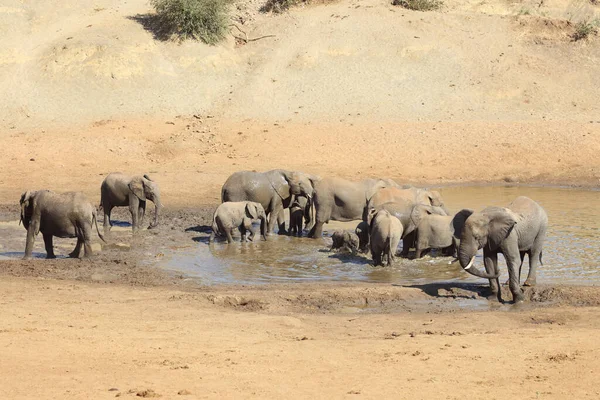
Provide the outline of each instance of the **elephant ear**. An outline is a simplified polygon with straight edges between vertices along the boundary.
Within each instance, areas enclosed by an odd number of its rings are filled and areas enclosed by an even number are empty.
[[[373,219],[376,214],[377,214],[377,210],[374,208],[369,208],[367,212],[367,223],[369,226],[370,228]]]
[[[443,207],[443,203],[441,195],[438,191],[429,191],[428,194],[428,199],[431,206],[439,207]]]
[[[144,186],[143,179],[139,177],[135,178],[134,177],[128,185],[129,188],[134,194],[137,197],[142,201],[146,201],[145,190]]]
[[[462,232],[464,228],[467,218],[473,214],[474,210],[470,209],[462,209],[456,214],[452,220],[452,226],[454,233],[454,238],[460,239],[462,235]]]
[[[497,247],[503,240],[507,238],[518,221],[516,215],[508,210],[507,209],[495,207],[489,210],[484,210],[484,213],[489,220],[488,227],[488,239],[491,243],[493,247]]]
[[[256,204],[252,203],[248,202],[250,203],[247,203],[245,209],[248,216],[253,219],[258,219],[258,212]]]
[[[30,191],[26,191],[21,195],[20,202],[21,210],[20,219],[19,223],[23,223],[26,228],[28,228],[28,222],[25,209],[26,210],[30,205],[31,193]]]

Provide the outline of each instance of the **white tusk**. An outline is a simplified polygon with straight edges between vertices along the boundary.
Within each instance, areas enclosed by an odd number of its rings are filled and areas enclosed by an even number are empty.
[[[465,269],[463,270],[467,270],[471,268],[475,260],[475,256],[473,256],[471,260],[467,266],[463,268]]]

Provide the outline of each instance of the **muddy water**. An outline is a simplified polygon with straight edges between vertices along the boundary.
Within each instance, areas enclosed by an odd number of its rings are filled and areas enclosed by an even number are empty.
[[[196,243],[165,252],[165,256],[157,263],[162,267],[178,271],[200,279],[206,284],[232,283],[245,284],[298,281],[361,281],[405,284],[420,284],[435,281],[483,281],[462,271],[458,264],[447,264],[452,258],[428,256],[420,260],[401,259],[392,267],[372,267],[370,258],[327,252],[332,240],[328,237],[317,240],[276,235],[266,242],[257,240],[253,243],[235,243],[230,245],[220,242],[208,246],[206,234],[197,234]],[[544,251],[544,265],[538,269],[538,283],[600,284],[600,192],[573,189],[529,187],[482,187],[452,187],[439,189],[451,211],[457,211],[463,208],[481,209],[489,205],[505,206],[518,195],[525,195],[539,202],[549,214],[550,224]],[[334,223],[325,226],[328,235],[337,228],[353,229],[356,223]],[[507,278],[506,266],[501,259],[502,280]],[[476,262],[482,267],[481,250]],[[524,266],[522,281],[528,271]]]
[[[220,242],[208,245],[208,233],[184,232],[184,228],[193,223],[182,220],[175,226],[170,226],[166,217],[159,233],[153,232],[162,244],[157,246],[142,245],[146,239],[142,235],[140,248],[128,256],[139,255],[143,262],[198,278],[203,284],[250,284],[298,281],[360,281],[393,283],[405,285],[445,281],[483,281],[462,271],[458,264],[449,265],[450,257],[427,256],[420,260],[399,259],[393,267],[372,267],[370,258],[359,255],[341,254],[327,252],[332,240],[327,235],[337,228],[353,229],[357,223],[333,223],[325,225],[326,237],[317,240],[274,235],[266,242],[258,239],[253,243],[234,243],[230,245]],[[547,211],[550,221],[544,252],[544,265],[538,269],[538,283],[555,283],[596,285],[600,283],[600,191],[538,187],[482,187],[452,187],[439,189],[452,212],[465,208],[479,210],[489,205],[505,206],[518,195],[526,195],[539,202]],[[22,257],[25,241],[25,230],[16,221],[0,222],[0,259]],[[129,224],[124,223],[113,227],[111,245],[103,245],[104,251],[114,248],[127,251],[132,244]],[[55,250],[58,256],[70,253],[75,244],[75,239],[55,239]],[[41,235],[35,242],[34,257],[46,256]],[[503,281],[507,278],[506,267],[500,256]],[[476,261],[482,268],[481,251]]]

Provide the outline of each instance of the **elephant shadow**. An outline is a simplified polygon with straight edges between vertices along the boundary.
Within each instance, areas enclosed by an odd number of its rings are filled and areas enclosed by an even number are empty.
[[[485,298],[491,295],[491,290],[488,285],[473,283],[449,282],[445,283],[433,283],[409,285],[392,285],[419,289],[429,296],[437,298],[460,299],[470,299]]]
[[[332,253],[328,256],[331,258],[337,259],[344,263],[348,262],[349,263],[361,265],[368,265],[372,261],[358,254],[354,255],[351,253],[342,251],[338,252],[331,252],[328,250],[319,250],[319,252]]]
[[[185,232],[189,232],[206,233],[211,233],[212,231],[212,227],[209,225],[199,225],[195,226],[192,226],[185,229]]]
[[[197,236],[192,238],[193,241],[199,243],[203,243],[209,245],[209,236]]]
[[[131,222],[118,220],[111,220],[111,224],[114,226],[123,227],[131,227]]]
[[[24,252],[14,251],[10,251],[6,252],[0,252],[0,257],[4,257],[12,259],[18,259],[23,258],[24,254]],[[46,258],[46,254],[42,252],[33,252],[31,256],[32,256],[33,259],[44,259]],[[68,258],[67,256],[56,254],[56,258]]]

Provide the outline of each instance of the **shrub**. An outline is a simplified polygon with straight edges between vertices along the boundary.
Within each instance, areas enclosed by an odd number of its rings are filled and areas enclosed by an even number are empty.
[[[588,20],[578,22],[575,26],[575,31],[572,36],[572,39],[575,41],[581,40],[587,38],[591,34],[596,32],[596,28],[599,24],[599,20],[594,20],[590,21]]]
[[[157,13],[157,17],[162,29],[167,31],[181,39],[193,38],[212,45],[223,39],[227,34],[229,22],[228,10],[229,0],[149,0]]]
[[[430,11],[439,9],[443,4],[443,0],[393,0],[392,4],[401,6],[408,9],[418,11]]]
[[[279,13],[283,12],[296,5],[300,3],[303,0],[267,0],[261,9],[261,11],[266,12],[270,12]]]

